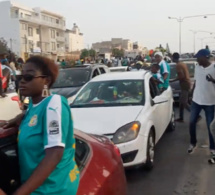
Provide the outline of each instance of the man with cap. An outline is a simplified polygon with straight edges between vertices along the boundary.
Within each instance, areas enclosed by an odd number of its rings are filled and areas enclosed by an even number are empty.
[[[210,76],[214,78],[215,78],[215,65],[210,63],[210,54],[209,50],[205,49],[203,49],[198,51],[198,52],[195,56],[197,59],[198,65],[196,65],[195,70],[195,77],[194,75],[195,83],[193,89],[193,98],[191,108],[190,127],[190,145],[188,149],[189,154],[193,152],[196,147],[197,143],[196,134],[196,126],[200,112],[203,110],[205,111],[206,120],[209,137],[211,156],[215,155],[215,145],[213,136],[210,129],[210,125],[214,118],[215,93],[215,86],[210,80]]]
[[[160,74],[162,75],[164,82],[162,85],[163,90],[166,90],[169,86],[170,71],[170,67],[168,63],[167,62],[163,60],[163,56],[162,52],[156,52],[154,56],[155,56],[155,61],[159,64],[160,68]]]

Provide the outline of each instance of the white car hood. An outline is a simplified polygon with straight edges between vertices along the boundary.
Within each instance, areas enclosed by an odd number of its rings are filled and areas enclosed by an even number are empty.
[[[71,109],[73,117],[74,124],[74,128],[78,129],[87,133],[97,134],[100,135],[109,134],[113,134],[121,127],[133,121],[135,121],[140,112],[143,108],[143,106],[126,106],[122,107],[113,107],[81,108],[73,108]]]

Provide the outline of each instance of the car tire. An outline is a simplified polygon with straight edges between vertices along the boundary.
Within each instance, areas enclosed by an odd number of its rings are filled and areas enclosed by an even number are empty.
[[[170,132],[174,131],[176,127],[175,118],[175,113],[173,109],[171,119],[169,124],[167,128],[167,131]]]
[[[154,165],[154,156],[155,140],[155,136],[153,130],[151,129],[148,137],[147,148],[147,157],[144,167],[145,170],[149,171],[153,169]]]

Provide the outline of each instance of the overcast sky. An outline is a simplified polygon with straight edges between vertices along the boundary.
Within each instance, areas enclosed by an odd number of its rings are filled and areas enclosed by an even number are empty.
[[[215,14],[215,0],[133,0],[14,0],[29,7],[41,7],[61,14],[65,16],[67,20],[67,28],[72,28],[73,23],[77,23],[84,35],[85,46],[90,45],[95,42],[109,40],[112,38],[122,38],[129,39],[134,42],[137,41],[142,45],[148,47],[149,49],[154,48],[160,44],[166,47],[166,43],[169,43],[170,49],[172,51],[178,51],[179,35],[179,26],[177,20],[169,20],[167,16],[178,17],[207,14]],[[199,30],[215,32],[215,16],[211,16],[206,19],[200,18],[186,19],[182,24],[182,51],[184,52],[193,51],[193,33],[188,30]],[[201,48],[201,41],[199,38],[205,38],[204,41],[204,45],[208,43],[211,49],[215,49],[215,38],[207,38],[204,37],[211,37],[211,35],[206,33],[197,33],[196,38],[196,50]]]

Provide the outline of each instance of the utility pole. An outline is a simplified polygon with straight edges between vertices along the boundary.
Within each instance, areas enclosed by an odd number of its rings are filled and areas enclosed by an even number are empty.
[[[13,41],[11,37],[10,40],[10,49],[12,53],[13,51],[13,47],[12,49],[13,45],[12,47],[12,41]]]

